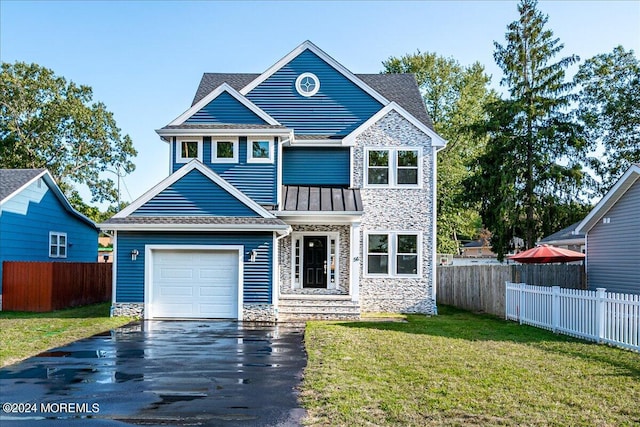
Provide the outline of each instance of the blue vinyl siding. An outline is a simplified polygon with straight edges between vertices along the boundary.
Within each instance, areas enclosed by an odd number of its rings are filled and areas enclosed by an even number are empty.
[[[354,130],[383,107],[380,103],[312,52],[306,50],[248,93],[246,97],[286,127],[293,128],[299,134],[346,135]],[[317,94],[309,98],[299,95],[295,88],[295,79],[304,72],[313,72],[320,81],[320,88]]]
[[[0,208],[0,290],[1,292],[2,261],[79,262],[97,262],[98,250],[98,231],[66,210],[63,205],[49,188],[43,179],[40,186],[35,182],[13,197]],[[67,234],[67,258],[49,258],[49,234],[50,230]]]
[[[277,142],[274,143],[274,162],[269,164],[257,163],[247,163],[247,137],[239,137],[239,159],[238,163],[211,163],[211,137],[204,137],[203,142],[203,163],[210,168],[220,176],[259,204],[268,205],[272,205],[276,204],[276,190],[278,154]],[[185,164],[175,163],[175,142],[172,145],[173,173]]]
[[[254,211],[218,185],[205,176],[199,170],[193,170],[161,192],[130,215],[133,216],[200,216],[204,215],[221,216],[255,217],[259,215]]]
[[[333,185],[348,186],[350,183],[350,148],[308,147],[297,148],[283,148],[283,185]]]
[[[117,271],[116,302],[144,302],[144,283],[145,245],[212,245],[244,245],[244,285],[243,303],[272,303],[272,294],[271,290],[272,278],[272,233],[203,233],[117,232]],[[250,262],[248,253],[254,249],[258,250],[258,254],[254,263]],[[139,253],[136,261],[132,261],[130,254],[133,249],[137,249]]]
[[[184,123],[191,124],[267,124],[264,120],[228,93],[223,91],[219,96],[210,102],[200,110],[187,119]]]

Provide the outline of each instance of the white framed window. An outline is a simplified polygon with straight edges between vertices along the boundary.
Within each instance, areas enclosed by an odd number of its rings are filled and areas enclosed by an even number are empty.
[[[421,262],[422,244],[421,233],[414,231],[373,231],[365,233],[365,277],[421,277]]]
[[[67,258],[67,233],[51,231],[49,234],[49,258]]]
[[[325,260],[326,270],[326,283],[327,289],[336,289],[339,282],[339,250],[340,234],[337,232],[293,232],[291,235],[291,273],[292,287],[295,289],[300,289],[304,287],[304,279],[305,255],[304,246],[305,238],[317,236],[326,237],[326,256]]]
[[[314,95],[319,91],[320,87],[320,82],[318,78],[314,73],[306,72],[299,75],[296,80],[295,85],[296,91],[301,95],[305,97],[310,97]]]
[[[212,141],[212,154],[211,163],[238,163],[238,147],[239,143],[237,138],[227,138],[223,139]]]
[[[248,139],[247,144],[247,163],[274,163],[274,143],[272,139],[267,139],[255,138],[253,139]]]
[[[405,187],[422,188],[422,149],[419,147],[404,147],[384,148],[370,147],[365,149],[365,174],[364,178],[365,186],[370,187],[390,187],[392,188]]]
[[[186,137],[178,137],[176,140],[175,150],[176,152],[176,163],[187,163],[195,158],[202,162],[203,150],[203,143],[202,138]]]

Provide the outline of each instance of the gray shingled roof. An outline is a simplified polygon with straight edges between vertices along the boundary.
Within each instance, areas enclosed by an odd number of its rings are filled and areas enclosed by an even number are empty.
[[[287,225],[283,221],[276,218],[248,217],[227,217],[205,216],[129,216],[124,218],[111,218],[102,223],[105,225],[114,224],[137,224],[141,225],[180,224],[240,225],[266,225],[283,226]]]
[[[433,130],[433,123],[425,108],[414,74],[402,73],[404,74],[356,74],[362,81],[390,101],[394,101],[401,106],[417,119],[428,127]],[[260,76],[260,74],[216,73],[204,73],[192,103],[194,105],[212,91],[225,82],[238,91]]]
[[[539,243],[544,243],[558,241],[562,240],[566,240],[585,239],[585,233],[573,234],[573,233],[581,222],[579,221],[567,227],[540,240]]]
[[[283,186],[284,211],[311,211],[334,212],[363,212],[363,207],[359,189],[352,189],[325,187],[287,186]]]
[[[35,177],[41,174],[46,169],[0,169],[0,200],[3,200],[10,195],[23,186]]]

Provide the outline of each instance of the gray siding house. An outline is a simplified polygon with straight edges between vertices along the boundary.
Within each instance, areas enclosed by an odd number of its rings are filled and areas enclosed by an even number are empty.
[[[586,234],[586,261],[587,281],[589,289],[604,288],[609,292],[614,292],[640,294],[640,251],[637,246],[640,235],[640,165],[634,165],[627,171],[580,224],[576,227],[576,232]]]

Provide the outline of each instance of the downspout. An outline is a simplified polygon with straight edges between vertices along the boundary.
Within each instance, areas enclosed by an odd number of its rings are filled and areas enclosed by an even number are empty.
[[[441,147],[433,147],[432,163],[432,207],[433,205],[432,214],[432,252],[431,256],[432,268],[432,297],[434,314],[438,315],[437,308],[437,154],[447,146],[443,146]]]

